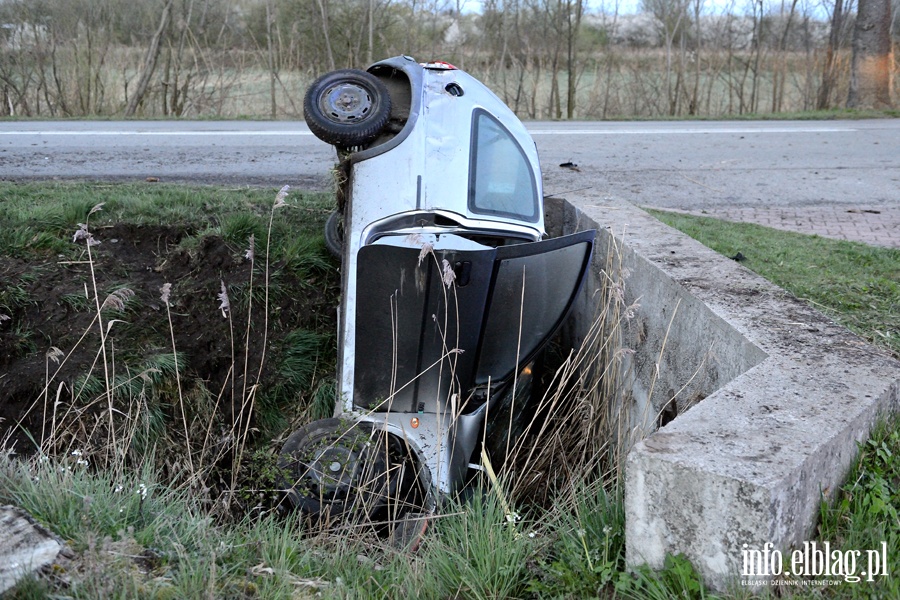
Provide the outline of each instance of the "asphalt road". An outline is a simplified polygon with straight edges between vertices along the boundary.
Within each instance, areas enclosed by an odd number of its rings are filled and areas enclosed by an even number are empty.
[[[900,205],[900,120],[858,121],[602,122],[527,122],[537,144],[543,165],[545,194],[565,195],[566,191],[590,189],[600,198],[616,197],[642,205],[693,210],[727,207],[792,207],[842,205],[879,207]],[[334,155],[332,148],[314,138],[303,122],[217,121],[44,121],[0,123],[0,180],[142,180],[153,176],[163,181],[234,185],[290,185],[301,188],[327,189]],[[563,163],[576,163],[574,168],[559,167]]]

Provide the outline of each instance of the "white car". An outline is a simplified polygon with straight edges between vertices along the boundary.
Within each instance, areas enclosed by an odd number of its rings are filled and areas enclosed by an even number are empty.
[[[342,296],[339,327],[338,404],[335,418],[315,422],[293,433],[284,446],[280,464],[287,474],[287,496],[295,507],[330,523],[359,519],[394,524],[383,529],[401,540],[411,540],[442,497],[455,493],[482,464],[482,446],[491,455],[491,439],[508,437],[507,423],[520,415],[524,399],[516,406],[512,397],[527,394],[531,362],[565,318],[582,284],[592,253],[594,231],[553,239],[545,236],[540,166],[534,142],[514,113],[478,80],[444,62],[421,64],[403,55],[376,63],[365,70],[341,70],[326,74],[311,85],[303,104],[308,125],[317,136],[338,148],[338,208],[325,229],[329,245],[342,259]],[[502,464],[502,449],[493,448],[492,464]],[[503,424],[494,418],[505,410]]]

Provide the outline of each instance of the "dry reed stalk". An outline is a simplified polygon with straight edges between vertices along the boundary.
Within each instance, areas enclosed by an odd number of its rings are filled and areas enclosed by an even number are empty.
[[[250,261],[250,271],[248,285],[248,300],[247,319],[245,331],[244,359],[243,370],[243,387],[241,397],[242,403],[240,415],[243,416],[243,401],[246,397],[247,393],[248,376],[249,368],[249,341],[250,337],[253,295],[253,279],[255,267],[255,236],[251,234],[248,243],[249,247],[244,256]],[[235,395],[233,380],[232,378],[232,391],[231,406],[233,418],[235,413]],[[234,365],[234,336],[232,327],[231,334],[231,340],[232,362]],[[269,236],[271,235],[271,223],[270,225]],[[229,324],[231,327],[231,320],[229,316]],[[232,371],[232,377],[236,376]]]
[[[109,421],[108,448],[116,452],[118,448],[115,431],[114,409],[109,368],[109,363],[106,350],[106,329],[103,324],[102,311],[98,293],[94,259],[92,255],[91,248],[95,241],[89,232],[89,222],[91,214],[102,210],[102,203],[93,207],[88,213],[83,231],[86,244],[90,274],[100,334],[100,350],[102,357],[107,407]],[[119,461],[115,460],[117,468]]]
[[[234,361],[232,361],[220,390],[217,396],[211,412],[211,416],[208,421],[198,460],[198,473],[204,473],[204,463],[209,443],[212,437],[212,428],[214,424],[216,415],[222,399],[225,393],[225,389],[228,384],[229,378],[233,383],[234,375]],[[209,460],[210,464],[214,464],[226,455],[229,449],[220,447],[219,452]],[[232,435],[235,430],[235,425],[233,420],[231,429]],[[232,415],[234,414],[232,408]],[[234,406],[232,401],[232,407]]]
[[[554,489],[567,488],[577,482],[597,476],[611,482],[618,478],[620,466],[620,453],[632,443],[623,434],[622,423],[628,420],[628,408],[623,401],[620,387],[622,358],[630,352],[622,347],[622,326],[633,314],[637,304],[626,306],[623,288],[625,275],[616,241],[614,237],[608,247],[599,289],[594,294],[596,303],[594,316],[579,346],[571,351],[556,370],[546,392],[534,407],[534,417],[527,425],[506,458],[501,479],[508,483],[512,498],[546,498]]]
[[[185,407],[178,363],[175,335],[171,314],[171,310],[169,299],[171,291],[171,284],[165,283],[161,289],[161,300],[165,306],[167,317],[172,348],[178,398],[185,438],[185,451],[190,471],[190,478],[194,477],[196,473],[193,464],[189,429],[187,415]]]
[[[278,192],[272,205],[270,212],[266,238],[265,262],[264,275],[265,275],[263,313],[263,335],[258,368],[255,381],[247,393],[247,380],[248,376],[246,364],[249,351],[250,303],[248,306],[248,323],[247,328],[248,334],[245,340],[245,356],[244,389],[241,400],[241,417],[237,428],[238,436],[234,441],[237,451],[234,457],[231,485],[229,489],[229,495],[233,495],[237,485],[237,475],[242,462],[250,427],[250,423],[255,404],[256,397],[261,381],[267,351],[269,308],[270,276],[271,242],[275,211],[287,205],[285,201],[291,186],[285,185]],[[251,240],[251,248],[248,252],[248,257],[253,257],[255,263],[255,252],[253,248],[253,240]],[[253,268],[251,263],[251,282]],[[243,432],[239,427],[243,423]],[[252,303],[252,287],[250,291]]]

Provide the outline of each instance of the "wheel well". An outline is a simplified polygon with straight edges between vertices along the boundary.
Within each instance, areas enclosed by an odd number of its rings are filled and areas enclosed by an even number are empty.
[[[388,123],[379,137],[367,146],[373,147],[389,141],[401,131],[409,118],[412,104],[412,87],[408,76],[401,70],[385,65],[374,65],[368,72],[379,78],[388,90],[391,103],[391,113]]]

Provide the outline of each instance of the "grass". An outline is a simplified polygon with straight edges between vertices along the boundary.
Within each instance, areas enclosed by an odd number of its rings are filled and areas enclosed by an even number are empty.
[[[616,355],[615,333],[626,307],[600,302],[598,320],[587,347],[574,352],[560,370],[544,411],[582,411],[598,420],[591,421],[578,412],[547,412],[569,427],[533,444],[550,452],[515,463],[513,468],[479,482],[467,499],[451,500],[432,524],[418,553],[400,552],[362,533],[309,532],[300,517],[271,510],[277,495],[271,445],[256,444],[246,448],[232,493],[242,512],[224,512],[209,504],[209,494],[173,480],[161,466],[160,453],[172,451],[161,439],[183,437],[175,373],[187,373],[190,357],[174,352],[167,336],[146,355],[116,347],[125,363],[112,374],[119,405],[130,413],[135,402],[142,418],[132,437],[141,457],[126,469],[104,469],[77,445],[24,457],[0,452],[0,503],[21,506],[67,542],[73,556],[23,580],[6,598],[213,598],[680,598],[747,597],[739,591],[718,596],[709,593],[693,566],[682,556],[669,556],[662,572],[624,569],[624,505],[617,467],[626,449],[588,431],[615,420],[594,382],[581,378],[588,355]],[[99,196],[108,202],[96,227],[123,222],[180,226],[187,234],[175,246],[188,253],[202,253],[206,239],[226,239],[235,255],[244,253],[244,235],[255,235],[257,253],[265,246],[272,190],[228,190],[146,186],[33,185],[0,187],[8,202],[0,207],[11,226],[25,222],[63,242]],[[712,247],[730,256],[741,250],[750,266],[772,280],[797,284],[796,293],[826,307],[836,319],[845,319],[861,333],[893,349],[897,306],[897,253],[704,219],[678,221]],[[900,572],[900,430],[897,423],[883,424],[861,448],[859,463],[831,506],[823,506],[817,537],[845,550],[875,548],[887,540],[891,572]],[[285,334],[270,339],[273,385],[254,405],[254,427],[263,426],[260,438],[330,414],[335,392],[328,326],[314,318],[302,326],[272,325]],[[292,295],[308,293],[334,274],[312,228],[303,229],[286,211],[287,231],[272,227],[273,273],[302,273],[307,282]],[[875,581],[814,590],[779,589],[779,597],[817,598],[898,597],[898,579],[887,577]],[[184,403],[204,422],[210,422],[218,389],[185,385]],[[248,309],[266,302],[254,287],[269,271],[256,267],[254,281],[232,288]],[[20,242],[21,256],[41,267],[45,279],[58,255]],[[6,303],[16,319],[31,307],[35,296],[9,286]],[[61,311],[90,313],[92,306],[72,292],[60,295]],[[133,298],[115,315],[135,322],[151,300]],[[289,210],[309,211],[324,218],[325,198],[313,198]],[[615,257],[610,257],[607,296],[616,297]],[[95,372],[90,380],[98,396],[104,393],[103,377]],[[247,326],[245,315],[233,314],[235,332]],[[237,366],[244,361],[239,342],[230,359]],[[580,459],[573,461],[562,453],[571,443]],[[67,244],[61,246],[65,257],[81,256]],[[173,319],[188,309],[172,301]],[[532,473],[547,472],[537,485],[531,483]],[[111,281],[102,294],[122,289]]]
[[[844,551],[860,549],[882,549],[882,542],[886,542],[889,577],[876,577],[874,583],[869,582],[843,585],[842,598],[900,598],[900,578],[896,577],[900,570],[900,472],[900,423],[896,422],[881,423],[873,432],[869,440],[860,445],[859,462],[850,473],[839,497],[832,506],[823,506],[819,534],[822,540],[832,540],[832,544]]]
[[[777,230],[753,224],[724,222],[716,219],[651,210],[651,214],[725,256],[735,256],[739,251],[745,258],[742,264],[797,296],[806,300],[844,326],[877,345],[887,348],[900,358],[900,249],[892,249]]]
[[[245,449],[249,456],[275,438],[313,402],[318,415],[329,402],[322,382],[334,381],[334,310],[338,270],[325,249],[321,228],[334,200],[328,194],[279,194],[266,189],[141,185],[77,184],[0,184],[0,271],[8,275],[0,286],[0,370],[18,374],[17,378],[0,377],[0,437],[11,435],[19,450],[53,455],[77,449],[94,465],[103,466],[115,455],[116,470],[144,465],[148,451],[155,450],[161,476],[177,487],[196,477],[216,481],[224,471],[235,487]],[[213,502],[217,485],[203,484]],[[225,308],[229,289],[235,301]]]

